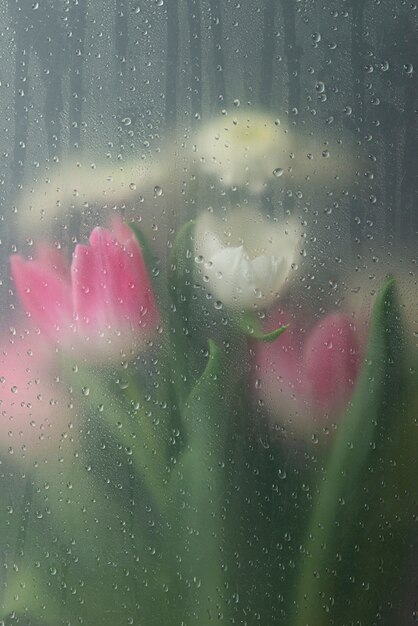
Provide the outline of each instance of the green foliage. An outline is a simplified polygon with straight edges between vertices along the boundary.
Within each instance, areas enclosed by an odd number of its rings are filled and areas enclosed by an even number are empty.
[[[408,426],[408,414],[405,410],[403,343],[400,315],[396,297],[394,280],[390,280],[384,287],[377,298],[374,308],[365,360],[351,404],[339,425],[337,435],[331,449],[326,469],[317,486],[317,496],[305,541],[300,567],[295,625],[303,626],[381,623],[378,618],[388,609],[393,573],[401,562],[399,534],[390,532],[390,525],[406,504],[405,499],[396,499],[398,487],[390,466],[398,462],[403,453],[397,446],[403,432]]]

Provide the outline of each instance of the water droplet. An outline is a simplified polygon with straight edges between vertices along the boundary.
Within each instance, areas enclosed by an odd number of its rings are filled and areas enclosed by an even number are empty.
[[[280,177],[282,176],[284,172],[283,168],[278,167],[273,170],[273,175],[276,177]]]
[[[89,387],[86,386],[82,388],[82,394],[85,396],[89,396],[90,391]]]
[[[156,196],[162,196],[163,192],[163,191],[162,187],[158,186],[155,186],[154,188],[154,192]]]

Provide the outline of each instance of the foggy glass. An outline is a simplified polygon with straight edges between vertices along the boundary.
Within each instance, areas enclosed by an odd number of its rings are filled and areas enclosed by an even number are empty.
[[[322,624],[411,625],[418,620],[417,512],[418,302],[417,276],[418,118],[418,16],[416,3],[397,0],[223,0],[0,0],[1,295],[0,484],[0,624],[48,625],[99,624],[190,625],[200,623],[318,626],[318,613],[303,612],[303,580],[317,580],[306,592],[320,605]],[[276,405],[269,376],[260,382],[259,369],[272,358],[249,342],[248,355],[227,304],[228,292],[240,303],[241,292],[211,290],[215,272],[193,237],[203,241],[217,219],[234,235],[236,211],[257,257],[258,221],[270,223],[272,242],[282,222],[298,240],[275,318],[256,313],[265,334],[288,322],[290,327],[276,341],[297,351],[328,312],[342,312],[357,331],[359,363],[364,361],[373,304],[387,281],[394,276],[399,306],[388,335],[396,346],[381,379],[392,390],[381,406],[399,403],[388,423],[378,424],[373,439],[365,429],[364,465],[355,455],[336,471],[342,477],[358,464],[359,471],[337,502],[332,532],[352,518],[335,545],[324,538],[310,544],[309,528],[322,528],[323,517],[313,517],[320,486],[327,481],[340,416],[353,398],[338,386],[353,364],[329,365],[327,377],[335,376],[335,414],[321,408],[315,422],[313,400],[305,390],[299,368],[288,387],[289,363],[276,376],[274,384],[286,388]],[[10,256],[34,257],[40,244],[48,244],[70,262],[76,244],[85,244],[95,226],[107,227],[117,215],[137,226],[145,240],[144,256],[162,320],[165,311],[176,336],[186,336],[186,361],[176,362],[174,344],[165,339],[163,321],[145,349],[109,365],[100,387],[94,378],[102,364],[88,370],[79,344],[54,349],[54,364],[43,354],[47,340],[32,329],[11,275]],[[229,359],[222,382],[211,394],[228,416],[207,440],[207,483],[191,487],[176,460],[188,444],[178,423],[181,400],[169,389],[197,383],[208,359],[210,339],[218,343]],[[171,450],[160,477],[163,484],[173,474],[178,482],[170,496],[171,515],[163,516],[132,458],[143,458],[145,474],[162,445]],[[132,371],[142,379],[141,400],[131,393],[129,410],[142,403],[151,425],[150,442],[136,434],[133,413],[122,424],[118,393],[132,385]],[[266,132],[266,152],[236,148],[229,136],[242,127],[249,142]],[[221,573],[214,597],[205,588],[205,577],[214,550]],[[320,571],[308,571],[318,543],[333,554]],[[220,499],[216,501],[213,475],[226,465]],[[372,391],[381,364],[372,362],[369,378]],[[23,368],[24,381],[14,389],[13,368]],[[197,225],[191,240],[182,231],[192,219]],[[288,416],[283,423],[273,417],[277,411]],[[244,429],[240,414],[252,417]],[[176,267],[182,247],[184,266]],[[225,458],[218,454],[227,440]]]

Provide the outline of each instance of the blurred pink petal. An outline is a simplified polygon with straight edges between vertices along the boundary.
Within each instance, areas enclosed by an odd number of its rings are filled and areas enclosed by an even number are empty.
[[[312,396],[317,405],[325,411],[329,411],[339,406],[344,406],[350,395],[357,375],[359,360],[356,335],[352,321],[341,312],[329,315],[322,321],[314,327],[305,344],[303,358],[305,365],[305,373],[310,383]]]
[[[12,255],[11,260],[11,269],[16,288],[23,305],[33,318],[36,323],[49,335],[55,335],[62,327],[66,327],[72,315],[71,284],[51,267],[45,264],[40,260],[26,261],[18,255]]]
[[[359,339],[351,319],[343,313],[333,313],[326,316],[307,331],[299,319],[279,310],[271,316],[266,326],[267,331],[284,324],[289,324],[289,329],[273,343],[255,342],[253,346],[255,371],[259,393],[273,420],[287,424],[292,432],[298,436],[314,433],[342,411],[349,400],[354,387],[360,364]]]
[[[89,352],[91,356],[108,355],[119,356],[120,352],[135,350],[146,341],[157,326],[158,314],[154,297],[141,250],[131,230],[120,222],[116,230],[123,240],[119,240],[110,230],[96,227],[90,235],[89,245],[76,245],[71,268],[62,265],[62,257],[56,255],[56,250],[43,249],[40,257],[33,261],[25,261],[18,255],[12,256],[12,274],[22,303],[37,325],[58,342],[84,352]]]

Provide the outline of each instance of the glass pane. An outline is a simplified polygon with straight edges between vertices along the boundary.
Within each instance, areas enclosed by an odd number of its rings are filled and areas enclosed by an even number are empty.
[[[332,0],[324,4],[303,0],[0,0],[1,211],[0,460],[0,624],[33,626],[106,625],[182,626],[222,624],[306,626],[409,625],[418,621],[417,516],[418,436],[417,145],[417,6],[400,0]]]

